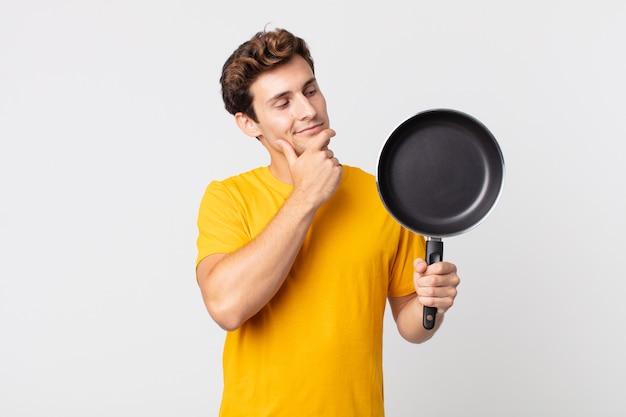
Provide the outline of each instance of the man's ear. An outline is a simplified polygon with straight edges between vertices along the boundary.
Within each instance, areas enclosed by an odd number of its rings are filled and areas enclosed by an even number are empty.
[[[238,126],[242,131],[246,135],[257,138],[261,133],[258,127],[257,123],[248,116],[241,112],[235,113],[235,120]]]

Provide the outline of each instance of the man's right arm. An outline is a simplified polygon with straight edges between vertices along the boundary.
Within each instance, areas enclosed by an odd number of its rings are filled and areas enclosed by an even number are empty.
[[[261,233],[250,242],[231,254],[215,254],[207,256],[199,262],[196,270],[197,280],[201,290],[204,302],[210,315],[224,330],[234,330],[263,308],[279,290],[286,278],[302,245],[317,209],[334,194],[340,182],[343,171],[339,163],[327,146],[330,136],[334,134],[330,129],[315,140],[313,146],[297,156],[294,150],[285,140],[280,145],[289,164],[294,189],[281,208]]]
[[[294,192],[287,200],[272,220],[260,234],[249,243],[231,254],[216,254],[210,255],[200,261],[197,267],[197,278],[207,310],[213,319],[225,330],[234,330],[260,310],[276,293],[283,283],[300,249],[317,208],[313,206]]]

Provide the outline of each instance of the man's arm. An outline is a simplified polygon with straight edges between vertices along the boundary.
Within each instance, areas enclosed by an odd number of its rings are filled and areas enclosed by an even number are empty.
[[[288,162],[294,188],[292,193],[278,212],[262,232],[249,243],[233,253],[227,254],[213,254],[200,261],[196,270],[197,279],[208,311],[214,320],[225,330],[234,330],[264,307],[281,287],[300,249],[317,209],[335,193],[342,175],[342,169],[337,160],[327,146],[330,136],[335,133],[329,130],[312,140],[312,146],[297,157],[293,148],[285,140],[279,143]]]
[[[316,208],[299,198],[299,194],[294,192],[272,220],[260,234],[248,244],[230,254],[213,254],[201,260],[197,268],[197,278],[207,309],[214,320],[225,330],[233,330],[259,311],[274,295],[282,285],[297,255],[315,213]]]
[[[456,288],[460,282],[455,265],[448,262],[440,262],[428,266],[423,259],[416,259],[414,263],[414,282],[416,293],[401,297],[389,297],[389,304],[398,329],[403,338],[413,343],[421,343],[430,339],[440,326],[445,312],[453,305],[457,292]],[[423,305],[437,307],[437,318],[434,329],[428,330],[423,327]]]

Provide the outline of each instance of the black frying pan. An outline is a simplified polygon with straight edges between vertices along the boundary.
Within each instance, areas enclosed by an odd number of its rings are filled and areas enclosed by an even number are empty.
[[[476,119],[459,111],[447,109],[435,109],[419,113],[405,121],[394,130],[382,148],[379,157],[376,180],[381,200],[391,215],[406,228],[426,237],[426,262],[430,264],[443,260],[443,238],[463,233],[477,226],[490,212],[499,198],[504,178],[504,161],[499,145],[488,129]],[[433,329],[435,322],[437,308],[425,306],[423,324],[426,329]]]

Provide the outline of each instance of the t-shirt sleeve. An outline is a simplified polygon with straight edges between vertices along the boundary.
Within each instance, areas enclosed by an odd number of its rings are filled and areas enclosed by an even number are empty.
[[[415,292],[413,280],[413,274],[414,270],[413,265],[414,259],[418,257],[425,258],[425,240],[421,235],[411,232],[402,227],[395,261],[392,270],[389,285],[388,295],[394,297],[400,297],[408,295]]]
[[[196,266],[204,257],[212,254],[233,252],[249,242],[250,238],[241,214],[230,192],[221,182],[213,181],[207,187],[201,200],[197,223],[198,229]]]

